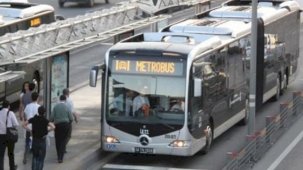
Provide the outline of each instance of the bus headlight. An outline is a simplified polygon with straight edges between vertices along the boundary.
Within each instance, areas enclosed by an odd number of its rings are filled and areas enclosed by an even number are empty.
[[[169,146],[174,147],[180,147],[178,148],[183,147],[187,147],[188,145],[186,141],[182,140],[176,140],[174,141],[169,144]]]
[[[113,136],[105,136],[104,138],[107,143],[120,143],[120,141],[118,140],[119,139]]]

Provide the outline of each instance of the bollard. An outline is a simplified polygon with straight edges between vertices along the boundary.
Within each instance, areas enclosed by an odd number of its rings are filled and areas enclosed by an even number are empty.
[[[280,128],[286,127],[286,125],[288,117],[288,113],[289,103],[287,102],[282,102],[284,103],[280,103],[280,112],[279,112],[281,120],[280,118]]]

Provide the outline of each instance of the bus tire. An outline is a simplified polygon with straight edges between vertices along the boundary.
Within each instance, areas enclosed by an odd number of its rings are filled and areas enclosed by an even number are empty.
[[[288,79],[286,74],[284,74],[283,77],[281,88],[281,94],[284,94],[285,90],[286,92],[287,86],[287,79]]]
[[[248,123],[249,115],[249,99],[246,99],[245,102],[245,116],[239,123],[239,125],[243,126],[247,124]]]
[[[206,142],[204,147],[202,148],[201,153],[203,154],[207,154],[210,150],[213,140],[213,130],[211,125],[210,124],[208,125],[207,126],[205,130]]]
[[[93,7],[94,5],[94,0],[88,0],[88,5],[89,7]]]
[[[276,93],[274,97],[274,101],[278,101],[280,97],[281,93],[281,81],[279,77],[278,77],[276,82],[277,90],[276,88]]]
[[[64,7],[64,1],[63,0],[59,0],[58,3],[59,7],[62,8]]]

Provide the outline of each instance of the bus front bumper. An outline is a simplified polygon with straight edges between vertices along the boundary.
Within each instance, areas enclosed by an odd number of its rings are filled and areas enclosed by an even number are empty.
[[[127,153],[148,154],[155,154],[168,155],[185,156],[189,156],[194,155],[197,151],[198,150],[192,147],[194,146],[191,142],[187,142],[182,146],[178,146],[177,147],[178,143],[175,145],[171,143],[154,143],[156,144],[151,143],[148,145],[144,146],[139,143],[135,143],[127,142],[120,141],[119,143],[103,143],[103,150],[111,152],[122,152]],[[203,146],[206,144],[202,144]]]

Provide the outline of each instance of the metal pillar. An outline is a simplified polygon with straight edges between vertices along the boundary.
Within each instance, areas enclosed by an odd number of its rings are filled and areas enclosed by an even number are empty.
[[[258,0],[252,0],[252,16],[251,21],[252,19],[251,32],[251,47],[250,66],[250,82],[249,86],[250,86],[249,105],[250,110],[249,113],[248,132],[249,135],[253,134],[255,129],[255,122],[256,102],[256,67],[257,47],[257,8]]]
[[[49,118],[51,114],[51,97],[50,99],[51,87],[51,58],[46,58],[44,72],[43,87],[44,85],[43,90],[44,107],[46,108],[47,118]]]

